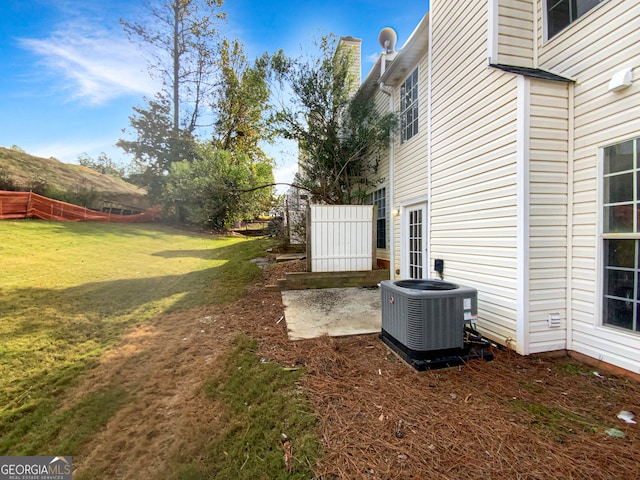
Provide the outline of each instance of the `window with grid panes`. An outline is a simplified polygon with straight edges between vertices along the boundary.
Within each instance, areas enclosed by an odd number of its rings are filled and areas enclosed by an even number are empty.
[[[551,38],[580,17],[599,4],[607,0],[547,0],[546,4],[547,20],[547,38]]]
[[[603,262],[604,266],[603,279],[603,325],[616,327],[640,333],[640,286],[640,221],[639,217],[640,193],[640,138],[613,145],[604,149],[603,188]]]
[[[386,189],[382,188],[374,192],[368,196],[367,203],[371,205],[377,205],[377,210],[376,227],[377,233],[376,244],[377,248],[383,249],[386,248]]]
[[[404,143],[418,133],[418,69],[416,68],[403,84],[400,90],[400,115],[401,143]]]

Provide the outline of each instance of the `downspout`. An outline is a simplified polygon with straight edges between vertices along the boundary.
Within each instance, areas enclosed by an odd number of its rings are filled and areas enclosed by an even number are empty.
[[[389,224],[390,226],[390,249],[390,278],[391,280],[395,279],[395,227],[394,204],[395,200],[394,183],[394,167],[395,151],[394,146],[395,142],[394,133],[391,132],[389,143],[389,172],[388,176],[389,192],[389,200],[391,209],[387,208],[387,210],[392,212]],[[388,95],[389,99],[389,112],[394,112],[394,106],[393,89],[385,85],[381,80],[379,83],[379,87],[382,92]]]
[[[428,20],[429,24],[428,37],[428,51],[427,68],[428,70],[427,81],[427,168],[427,235],[428,261],[431,262],[433,258],[431,255],[432,246],[431,237],[432,227],[431,223],[432,199],[432,120],[432,74],[433,70],[432,33],[432,16],[430,11]],[[427,268],[432,268],[428,264]],[[440,275],[443,278],[442,272]]]

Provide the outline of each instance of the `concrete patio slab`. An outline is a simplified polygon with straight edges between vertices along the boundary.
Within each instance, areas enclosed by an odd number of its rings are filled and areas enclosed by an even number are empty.
[[[315,338],[323,335],[336,336],[343,336],[374,333],[381,332],[381,296],[379,288],[368,288],[338,288],[282,291],[282,298],[285,309],[285,319],[287,324],[289,340],[297,340]]]

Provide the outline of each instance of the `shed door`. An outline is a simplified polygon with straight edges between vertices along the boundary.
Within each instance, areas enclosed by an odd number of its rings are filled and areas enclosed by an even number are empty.
[[[416,279],[427,278],[428,271],[427,266],[427,232],[426,203],[417,205],[406,207],[403,216],[404,220],[403,237],[403,255],[404,259],[403,266],[403,277]]]

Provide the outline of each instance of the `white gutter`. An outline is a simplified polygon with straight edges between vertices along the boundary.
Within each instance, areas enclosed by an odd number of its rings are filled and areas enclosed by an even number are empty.
[[[390,228],[389,236],[390,242],[389,248],[390,258],[390,278],[391,280],[395,279],[395,217],[393,213],[395,208],[394,204],[395,200],[394,182],[395,136],[392,131],[389,142],[389,172],[388,176],[389,194],[389,206],[387,207],[387,211],[391,211],[391,216],[389,224]],[[394,112],[394,92],[392,88],[387,86],[382,81],[378,83],[381,91],[389,96],[389,112]]]

